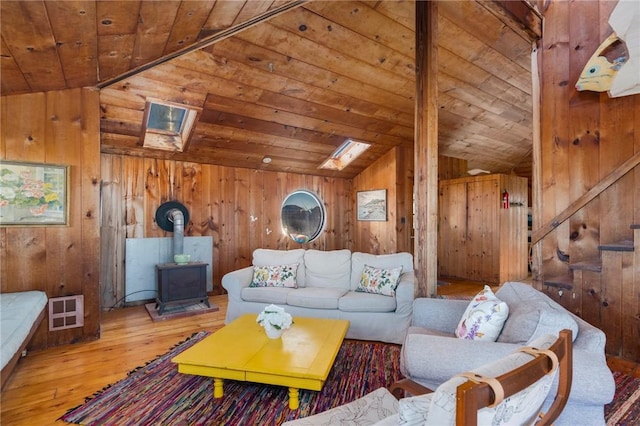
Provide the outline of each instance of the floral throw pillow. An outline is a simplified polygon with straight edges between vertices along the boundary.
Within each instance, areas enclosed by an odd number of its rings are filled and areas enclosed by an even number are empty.
[[[386,296],[395,296],[395,290],[398,284],[400,276],[402,272],[402,266],[388,269],[370,267],[372,266],[365,265],[356,291],[385,295]]]
[[[472,299],[457,326],[455,333],[458,338],[470,340],[496,341],[509,314],[509,310],[506,303],[497,298],[489,286],[485,285],[483,290]]]
[[[268,266],[253,266],[253,279],[249,286],[252,287],[282,287],[297,288],[296,275],[298,264],[294,263],[295,264]]]

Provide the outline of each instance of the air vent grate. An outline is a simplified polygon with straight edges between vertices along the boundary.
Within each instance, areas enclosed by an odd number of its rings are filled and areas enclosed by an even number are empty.
[[[79,327],[84,325],[84,295],[76,295],[74,296],[51,298],[49,301],[49,331],[53,331]]]

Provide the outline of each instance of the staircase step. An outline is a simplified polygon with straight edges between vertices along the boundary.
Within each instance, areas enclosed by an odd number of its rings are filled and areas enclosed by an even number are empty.
[[[634,244],[632,240],[623,240],[618,242],[606,244],[602,244],[598,246],[598,249],[602,251],[607,251],[630,252],[634,252]]]
[[[602,272],[602,264],[601,259],[597,258],[592,258],[594,259],[589,259],[579,262],[574,263],[569,265],[570,270],[583,270],[597,272]]]
[[[572,278],[566,275],[559,275],[561,276],[552,277],[545,279],[543,284],[546,286],[554,287],[569,290],[573,290],[573,282]]]

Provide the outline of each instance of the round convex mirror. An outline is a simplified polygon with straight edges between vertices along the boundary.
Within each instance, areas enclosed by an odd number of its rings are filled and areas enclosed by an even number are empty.
[[[286,197],[282,205],[281,214],[282,228],[284,233],[297,243],[306,243],[315,240],[321,233],[325,225],[325,213],[324,206],[320,199],[314,194],[308,191],[300,190],[291,193]]]

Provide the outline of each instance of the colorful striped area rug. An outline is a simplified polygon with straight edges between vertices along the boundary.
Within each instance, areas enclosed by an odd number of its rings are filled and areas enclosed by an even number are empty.
[[[128,377],[102,390],[87,399],[86,403],[67,412],[61,419],[70,423],[90,425],[278,425],[285,421],[314,414],[354,400],[382,386],[387,386],[402,377],[399,370],[399,345],[346,340],[342,345],[324,388],[319,392],[300,390],[300,409],[289,410],[287,388],[233,381],[225,381],[225,397],[219,400],[213,400],[212,379],[180,374],[170,358],[196,343],[209,334],[201,331],[148,364],[129,373]],[[604,407],[607,426],[623,426],[640,425],[640,380],[619,372],[614,372],[616,392],[613,402]]]
[[[635,378],[617,371],[613,373],[616,385],[616,390],[614,400],[609,404],[605,406],[605,417],[607,421],[607,426],[635,426],[640,425],[640,378]]]
[[[177,354],[201,340],[210,333],[201,332],[175,347],[166,354],[131,372],[128,377],[106,388],[87,399],[86,403],[66,413],[61,419],[70,423],[89,425],[277,425],[285,421],[314,414],[354,400],[382,386],[388,386],[401,377],[399,370],[399,358],[400,346],[374,342],[344,341],[326,383],[320,392],[300,390],[299,410],[288,409],[288,388],[227,380],[224,387],[225,396],[219,400],[213,399],[213,384],[211,378],[180,374],[171,359]]]

